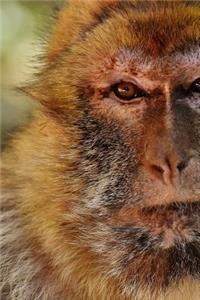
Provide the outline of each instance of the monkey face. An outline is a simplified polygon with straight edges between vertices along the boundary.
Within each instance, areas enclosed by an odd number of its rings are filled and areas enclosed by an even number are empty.
[[[124,286],[130,289],[136,286],[149,287],[156,291],[164,289],[171,286],[173,282],[189,276],[199,279],[200,265],[200,214],[200,95],[198,90],[192,88],[199,82],[200,67],[199,62],[199,48],[194,48],[182,54],[176,53],[167,57],[146,57],[139,45],[132,49],[117,49],[117,53],[110,57],[110,67],[103,69],[102,73],[97,69],[105,63],[96,61],[96,72],[92,70],[91,86],[85,83],[88,89],[85,99],[88,107],[85,117],[86,122],[81,123],[80,127],[84,134],[84,145],[81,154],[80,167],[85,175],[88,188],[88,198],[84,204],[98,222],[87,229],[92,235],[91,247],[93,251],[98,253],[112,275],[120,273]]]
[[[200,13],[199,4],[169,3],[142,3],[113,1],[102,3],[103,11],[99,7],[95,15],[93,11],[93,22],[82,27],[71,46],[63,48],[55,63],[43,73],[44,78],[39,87],[40,99],[56,117],[62,118],[62,125],[79,132],[80,138],[77,147],[80,156],[75,163],[77,175],[83,182],[82,194],[73,204],[73,209],[64,213],[66,232],[72,230],[70,218],[73,222],[74,243],[79,247],[83,244],[91,259],[95,256],[94,268],[109,278],[117,278],[120,283],[120,289],[126,294],[130,294],[137,288],[149,289],[156,293],[169,287],[183,279],[191,276],[199,281],[200,269],[200,51],[199,45],[200,35]],[[42,83],[47,89],[42,91]],[[52,49],[50,56],[55,54]]]

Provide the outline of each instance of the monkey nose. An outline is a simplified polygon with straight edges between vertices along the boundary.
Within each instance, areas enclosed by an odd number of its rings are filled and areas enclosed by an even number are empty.
[[[153,158],[147,160],[147,166],[152,176],[160,180],[166,185],[174,185],[178,183],[180,179],[181,175],[181,174],[186,168],[188,164],[187,160],[180,159],[176,154],[172,153],[173,154],[157,159],[151,159]]]

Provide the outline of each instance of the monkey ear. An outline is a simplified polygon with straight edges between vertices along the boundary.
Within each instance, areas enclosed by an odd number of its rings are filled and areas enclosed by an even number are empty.
[[[52,74],[54,67],[51,71],[51,74],[49,74],[48,67],[50,65],[54,66],[54,63],[61,53],[71,46],[77,41],[81,40],[81,35],[91,26],[99,21],[98,19],[107,4],[115,3],[117,0],[106,0],[102,1],[96,0],[69,0],[63,8],[59,12],[52,30],[47,39],[46,55],[45,53],[44,58],[44,68],[38,76],[35,76],[35,80],[25,86],[18,88],[23,92],[34,99],[35,99],[46,106],[51,106],[55,103],[55,96],[54,82],[54,78],[58,78],[56,74]]]
[[[38,101],[39,102],[44,105],[46,105],[51,102],[52,102],[50,98],[51,98],[52,94],[51,93],[51,89],[49,86],[48,81],[45,83],[43,79],[39,77],[38,79],[33,80],[27,84],[22,86],[19,86],[18,88],[19,92],[21,92],[29,96],[33,99]]]
[[[56,22],[51,34],[50,34],[47,51],[47,57],[50,62],[54,60],[59,54],[61,52],[65,49],[70,47],[73,43],[80,39],[81,33],[89,27],[89,26],[97,21],[97,16],[103,9],[107,0],[103,2],[98,0],[69,0],[63,9],[62,8],[58,14]],[[114,0],[110,0],[111,3]]]

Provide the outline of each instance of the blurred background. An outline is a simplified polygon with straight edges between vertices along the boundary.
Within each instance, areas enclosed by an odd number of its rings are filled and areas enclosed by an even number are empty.
[[[0,47],[1,69],[1,142],[3,148],[6,144],[8,139],[19,125],[24,123],[30,116],[35,103],[29,98],[17,91],[17,87],[27,82],[31,77],[31,75],[37,67],[37,56],[42,52],[42,40],[46,35],[51,26],[55,12],[62,4],[64,0],[57,0],[51,1],[45,0],[41,1],[35,0],[14,0],[0,0],[0,14],[1,24]]]

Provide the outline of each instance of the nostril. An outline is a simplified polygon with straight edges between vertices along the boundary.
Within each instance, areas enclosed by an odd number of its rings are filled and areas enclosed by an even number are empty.
[[[156,165],[152,165],[152,169],[157,172],[161,174],[163,174],[164,170],[163,171],[162,167]]]
[[[159,179],[162,179],[163,178],[163,174],[164,172],[163,168],[158,165],[153,164],[149,167],[151,168],[151,172],[153,175]]]
[[[178,168],[179,172],[181,172],[186,168],[188,163],[185,161],[180,162],[177,166],[177,170]]]

